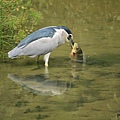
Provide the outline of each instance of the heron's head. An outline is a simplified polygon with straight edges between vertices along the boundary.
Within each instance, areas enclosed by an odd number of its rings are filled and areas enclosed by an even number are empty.
[[[71,49],[74,45],[73,36],[72,34],[69,34],[68,38],[67,36],[67,41],[69,41],[71,45]]]

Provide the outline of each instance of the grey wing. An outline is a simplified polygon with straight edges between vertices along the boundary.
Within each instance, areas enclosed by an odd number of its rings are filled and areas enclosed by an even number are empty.
[[[41,40],[37,40],[31,44],[31,43],[25,47],[21,49],[22,51],[22,55],[27,55],[33,57],[37,56],[38,55],[42,55],[46,54],[50,52],[58,46],[58,43],[54,41],[54,38],[53,40],[48,38],[42,38]]]
[[[25,38],[19,43],[17,47],[19,48],[20,47],[24,47],[28,45],[30,43],[41,38],[50,37],[52,38],[55,32],[56,32],[54,28],[52,27],[46,27],[48,28],[43,28],[36,31],[32,33]]]

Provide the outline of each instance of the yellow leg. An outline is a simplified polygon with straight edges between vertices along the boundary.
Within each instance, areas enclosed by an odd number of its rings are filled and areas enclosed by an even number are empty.
[[[49,57],[51,53],[50,51],[49,53],[48,53],[45,55],[44,56],[45,66],[48,67]]]
[[[38,68],[40,63],[39,62],[40,55],[38,55],[36,60],[37,64]]]

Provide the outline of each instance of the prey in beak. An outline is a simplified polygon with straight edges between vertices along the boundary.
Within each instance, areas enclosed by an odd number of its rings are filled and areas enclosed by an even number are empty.
[[[72,43],[71,41],[71,50],[72,48],[70,55],[71,60],[77,62],[83,62],[83,52],[78,43]]]

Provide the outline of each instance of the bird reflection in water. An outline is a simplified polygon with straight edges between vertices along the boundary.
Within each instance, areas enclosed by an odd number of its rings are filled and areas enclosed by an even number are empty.
[[[83,63],[84,64],[77,62],[73,62],[71,61],[71,78],[68,83],[68,81],[61,80],[57,80],[50,78],[48,69],[49,68],[45,67],[45,73],[43,74],[28,75],[24,76],[17,74],[8,74],[8,78],[9,78],[15,82],[23,88],[35,94],[42,95],[54,96],[55,95],[61,95],[65,93],[65,91],[69,90],[70,89],[72,85],[70,84],[74,84],[71,81],[72,78],[74,80],[79,79],[79,71],[82,71],[84,68],[85,64]]]
[[[55,95],[60,95],[62,94],[71,87],[70,83],[67,82],[62,80],[50,80],[49,78],[48,69],[45,69],[46,74],[30,75],[23,76],[15,74],[8,74],[8,78],[9,78],[21,86],[23,86],[21,87],[35,94],[44,95],[54,96]]]

